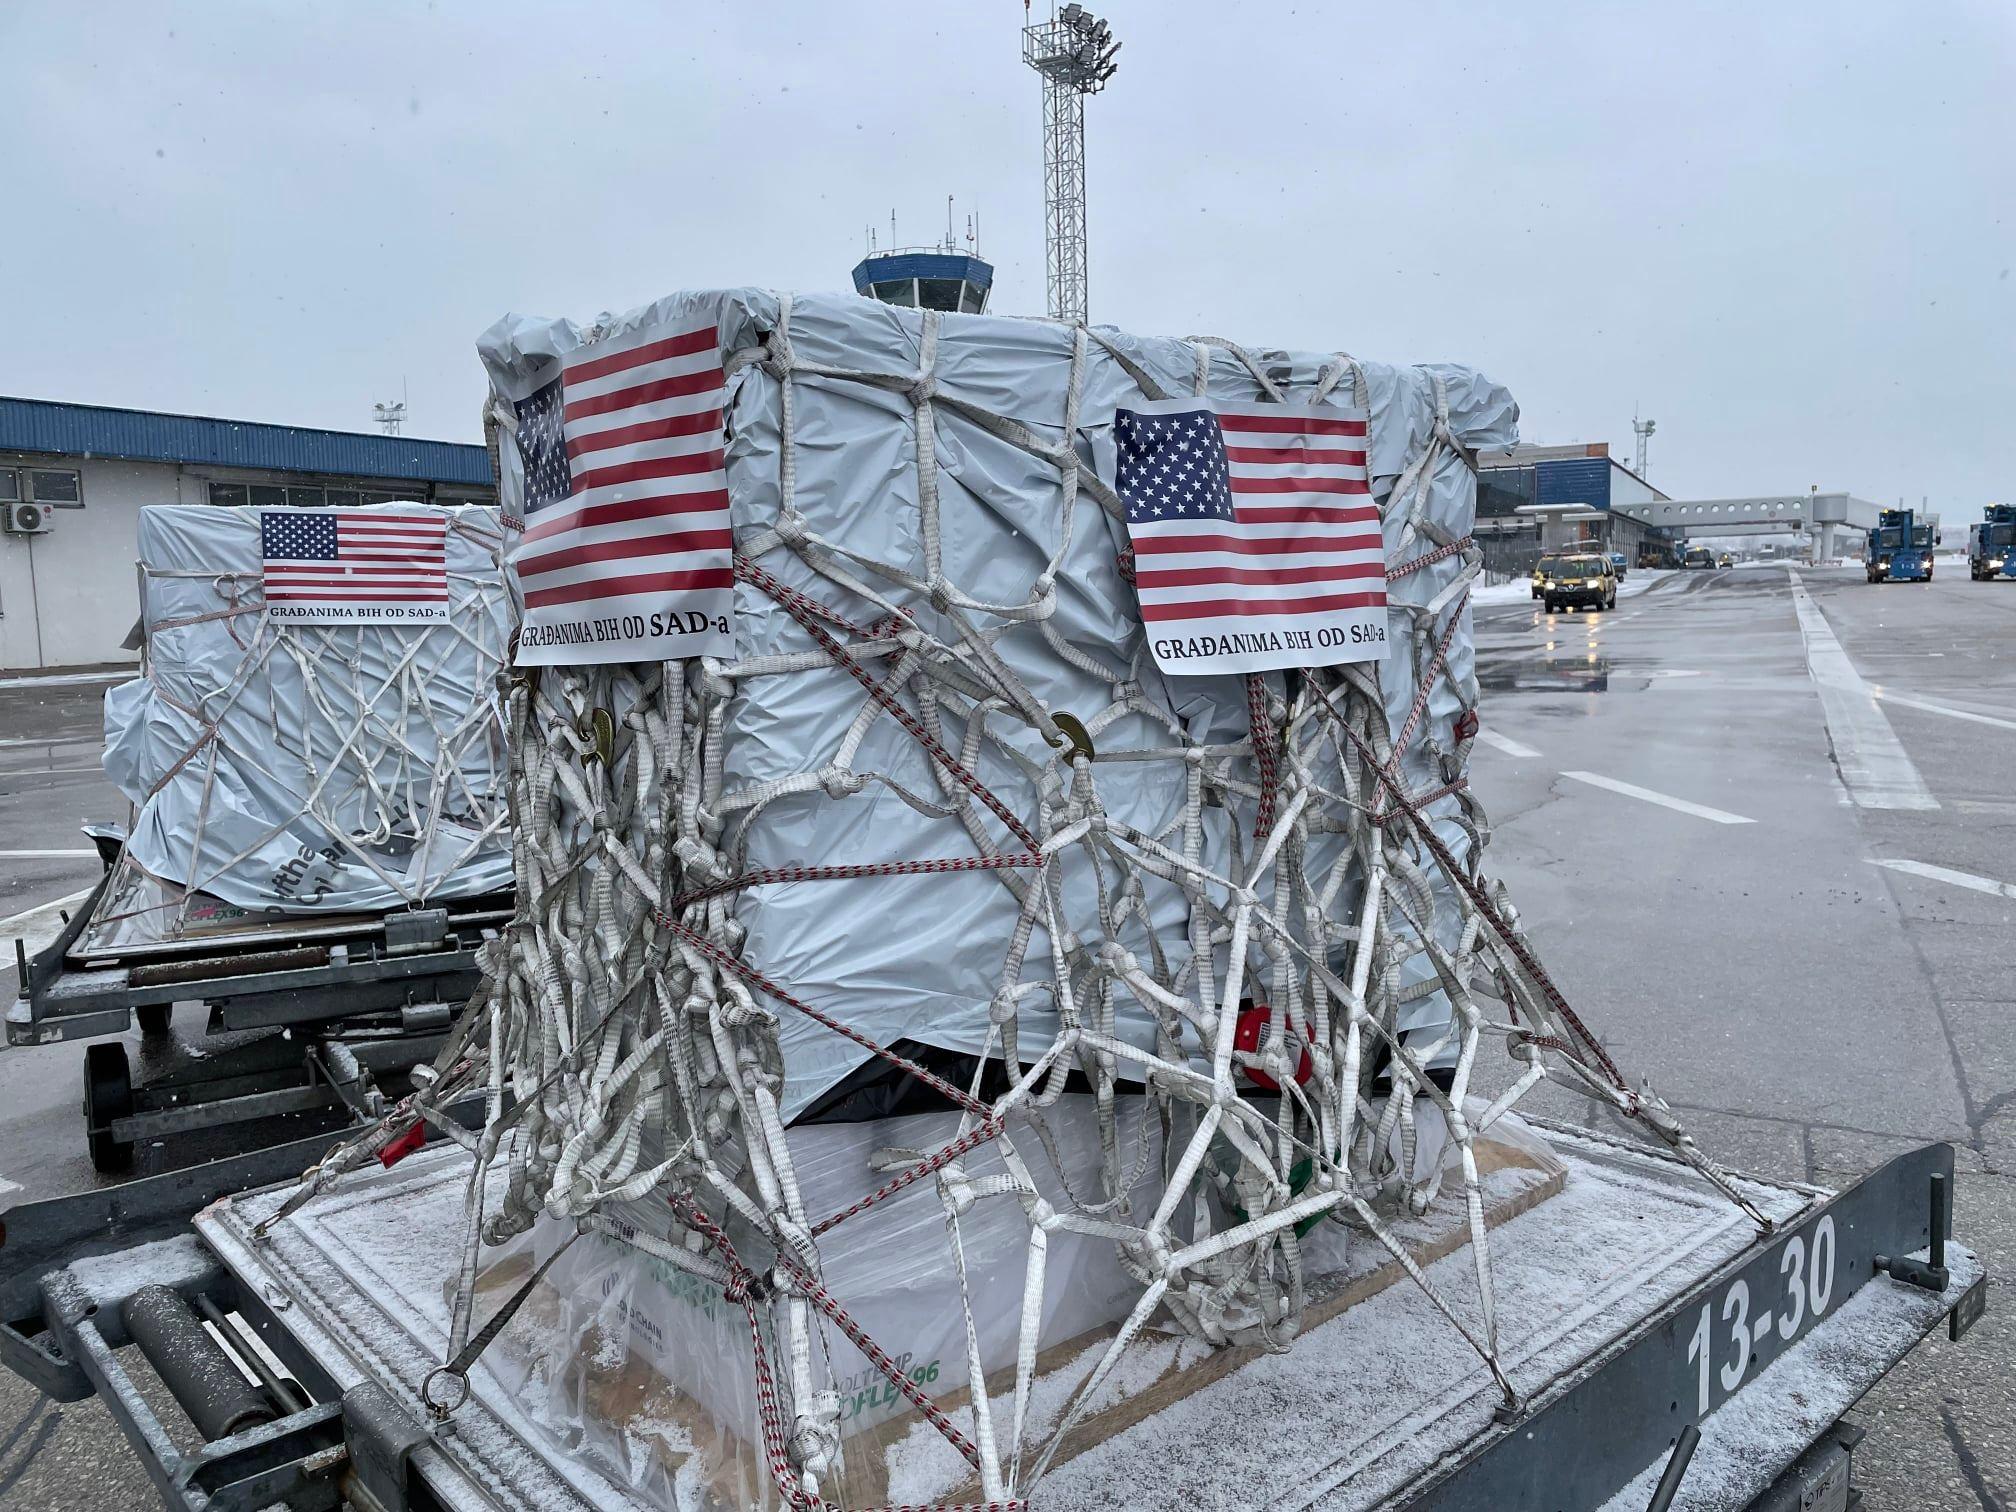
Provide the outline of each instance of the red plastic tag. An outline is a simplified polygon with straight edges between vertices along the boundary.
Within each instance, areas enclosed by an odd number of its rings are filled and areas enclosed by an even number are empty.
[[[406,1131],[383,1147],[378,1155],[382,1165],[388,1169],[424,1145],[426,1138],[426,1123],[422,1120],[416,1122]]]
[[[1255,1003],[1242,1001],[1235,1029],[1234,1050],[1251,1054],[1258,1052],[1272,1017],[1271,1006]],[[1247,1066],[1240,1068],[1254,1085],[1266,1091],[1279,1091],[1279,1084],[1272,1076],[1253,1067]],[[1295,1081],[1298,1086],[1305,1084],[1313,1074],[1313,1061],[1310,1052],[1304,1049],[1295,1073]],[[1305,1031],[1310,1039],[1314,1039],[1314,1025],[1305,1025]]]

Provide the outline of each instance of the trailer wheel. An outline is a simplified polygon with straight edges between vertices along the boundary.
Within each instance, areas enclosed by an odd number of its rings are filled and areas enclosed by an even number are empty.
[[[133,1147],[131,1141],[114,1138],[110,1126],[115,1119],[130,1116],[134,1110],[130,1070],[124,1044],[112,1042],[87,1045],[85,1060],[85,1115],[90,1156],[95,1169],[106,1173],[126,1170],[132,1163]]]
[[[163,1003],[142,1005],[135,1009],[135,1016],[143,1034],[153,1039],[169,1034],[172,1018],[172,1004]]]

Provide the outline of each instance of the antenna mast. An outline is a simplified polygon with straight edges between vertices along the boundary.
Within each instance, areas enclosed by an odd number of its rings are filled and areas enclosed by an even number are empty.
[[[1115,58],[1121,44],[1112,40],[1110,27],[1072,0],[1047,23],[1024,26],[1023,59],[1044,81],[1046,242],[1046,290],[1050,317],[1082,325],[1087,319],[1087,228],[1084,141],[1085,98],[1102,91],[1117,69]]]

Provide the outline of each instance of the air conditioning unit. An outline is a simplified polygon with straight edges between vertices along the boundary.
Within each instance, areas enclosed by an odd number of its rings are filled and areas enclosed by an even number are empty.
[[[46,533],[52,528],[48,506],[30,502],[10,502],[0,505],[0,530],[12,534],[33,534]]]

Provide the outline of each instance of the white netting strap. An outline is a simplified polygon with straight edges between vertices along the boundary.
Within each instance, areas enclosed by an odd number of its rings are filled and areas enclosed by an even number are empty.
[[[749,660],[519,672],[507,694],[519,912],[501,944],[486,1073],[513,1092],[504,1195],[483,1223],[488,1239],[524,1230],[540,1212],[579,1222],[620,1194],[669,1193],[750,1320],[766,1463],[786,1505],[813,1506],[837,1456],[836,1406],[813,1367],[838,1336],[892,1372],[821,1281],[820,1239],[917,1184],[937,1188],[967,1312],[965,1381],[976,1400],[989,1389],[972,1319],[964,1223],[979,1205],[1018,1203],[1030,1235],[1006,1445],[983,1410],[966,1433],[894,1380],[1004,1504],[1026,1495],[1157,1307],[1204,1340],[1286,1347],[1307,1299],[1300,1227],[1350,1213],[1433,1299],[1504,1392],[1476,1133],[1557,1068],[1690,1152],[1661,1103],[1631,1091],[1555,989],[1478,873],[1482,818],[1460,779],[1476,691],[1453,682],[1448,655],[1476,569],[1474,546],[1438,533],[1423,511],[1439,469],[1459,456],[1441,376],[1430,373],[1431,433],[1381,501],[1406,522],[1393,580],[1460,557],[1425,605],[1390,601],[1405,626],[1417,696],[1395,732],[1374,669],[1362,664],[1246,683],[1250,733],[1231,744],[1198,743],[1125,674],[1065,645],[1047,621],[1081,490],[1111,511],[1119,503],[1077,455],[1078,408],[1093,345],[1140,380],[1146,376],[1106,338],[1076,331],[1055,439],[945,392],[935,371],[941,321],[923,311],[914,370],[858,372],[798,358],[787,297],[765,347],[730,364],[778,387],[777,524],[744,536],[737,577],[794,621],[807,646]],[[861,888],[878,877],[985,871],[1014,901],[975,1079],[957,1087],[751,966],[734,904],[743,889],[783,882]],[[883,1186],[846,1205],[809,1203],[782,1120],[781,1015],[805,1018],[935,1091],[958,1116],[956,1134],[934,1151],[887,1152]],[[908,395],[915,429],[922,571],[820,538],[797,508],[796,384],[806,376]],[[1059,534],[1021,602],[982,604],[945,579],[936,431],[942,412],[979,426],[1057,469]],[[1062,1413],[1030,1443],[1045,1250],[1060,1232],[1107,1242],[1144,1293]],[[785,796],[847,798],[872,783],[961,828],[964,853],[761,869],[742,860],[753,824]],[[756,676],[852,679],[864,697],[811,768],[734,788],[725,777],[724,733],[738,682]],[[1443,1169],[1415,1170],[1421,1107],[1436,1109],[1452,1141],[1478,1291],[1466,1307],[1438,1294],[1379,1210],[1424,1211],[1444,1185]],[[1105,707],[1078,710],[1075,733],[1013,671],[998,643],[1029,632],[1107,689]],[[1063,1181],[1050,1118],[1073,1072],[1088,1086],[1101,1157],[1091,1181]],[[1135,781],[1143,763],[1162,769],[1180,800],[1164,828],[1148,834],[1107,812],[1101,775]],[[1523,1067],[1514,1089],[1471,1123],[1464,1110],[1481,1043],[1498,1037]],[[904,730],[936,793],[857,763],[884,720]],[[756,1279],[726,1240],[730,1222],[766,1239],[779,1256],[766,1346]],[[1186,952],[1147,929],[1146,956],[1117,943],[1172,888],[1188,914]],[[1274,400],[1290,397],[1262,358],[1209,339],[1193,345],[1199,393],[1222,349]],[[873,624],[787,582],[755,557],[781,551],[813,578],[880,616]],[[1098,750],[1104,732],[1130,713],[1167,732],[1152,749]],[[1254,821],[1223,826],[1230,854],[1206,864],[1208,810],[1250,803]],[[1314,380],[1370,403],[1363,367],[1339,355]],[[1008,804],[975,774],[991,767],[1028,780],[1031,809]],[[1420,739],[1440,784],[1409,792],[1402,757]],[[1144,1214],[1129,1199],[1160,1147],[1163,1190]],[[1435,693],[1455,699],[1455,747],[1435,748]],[[1118,1031],[1123,998],[1153,1022],[1152,1045]],[[1417,1031],[1406,1014],[1439,994],[1449,1018]],[[1092,911],[1074,918],[1065,873],[1091,883]],[[1248,1002],[1274,1005],[1252,1042],[1240,1042]],[[990,1101],[980,1075],[990,1057],[1014,1080]],[[1038,731],[1048,753],[1032,759],[1008,734]],[[1270,1105],[1249,1097],[1256,1073],[1282,1089]],[[1461,919],[1453,937],[1438,926],[1438,902]],[[622,711],[611,742],[589,733]]]

